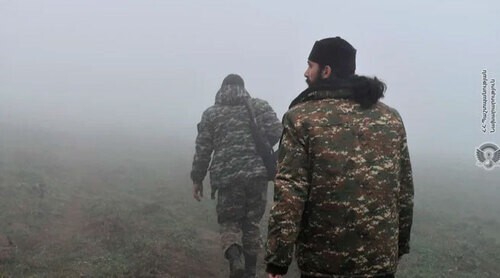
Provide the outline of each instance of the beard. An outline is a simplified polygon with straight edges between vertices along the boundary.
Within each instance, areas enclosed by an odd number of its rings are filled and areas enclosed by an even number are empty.
[[[315,77],[314,80],[313,80],[308,77],[307,76],[305,81],[308,85],[308,87],[311,87],[315,85],[321,81],[322,79],[319,72],[318,72]]]
[[[313,83],[309,78],[306,78],[305,82],[307,83],[308,87],[311,87]]]
[[[308,87],[311,87],[316,85],[322,82],[323,80],[321,73],[323,69],[323,67],[321,67],[320,70],[318,70],[314,76],[312,76],[313,78],[306,77],[306,79],[305,81],[308,85]]]

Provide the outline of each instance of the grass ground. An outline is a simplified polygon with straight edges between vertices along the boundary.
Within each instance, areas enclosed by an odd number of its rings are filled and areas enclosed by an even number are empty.
[[[113,149],[88,147],[79,142],[63,143],[47,137],[16,140],[20,136],[16,134],[4,140],[0,149],[0,277],[226,277],[226,265],[219,248],[214,201],[206,197],[200,204],[192,200],[188,174],[190,155],[172,154],[167,145],[149,146],[154,152],[126,147]],[[414,165],[416,186],[415,212],[411,255],[403,257],[397,277],[500,277],[500,188],[499,175],[487,175],[471,166],[446,166],[437,162],[429,163],[415,161]],[[287,277],[297,277],[296,267],[292,267]],[[262,223],[264,234],[267,215]]]

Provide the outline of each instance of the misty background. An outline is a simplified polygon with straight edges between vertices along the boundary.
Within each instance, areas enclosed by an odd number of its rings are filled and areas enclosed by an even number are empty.
[[[134,176],[131,184],[142,184],[141,177],[153,177],[152,185],[168,187],[187,188],[182,201],[191,203],[189,174],[198,123],[204,110],[214,103],[215,95],[224,77],[230,73],[241,74],[251,95],[268,101],[281,118],[292,100],[306,87],[304,74],[308,55],[315,41],[327,37],[341,36],[357,48],[357,74],[378,77],[386,83],[388,88],[383,102],[397,109],[405,122],[415,177],[417,218],[416,227],[422,227],[420,219],[437,221],[429,215],[435,211],[452,214],[487,215],[488,221],[477,225],[495,230],[500,226],[500,167],[488,172],[476,166],[475,149],[485,141],[500,144],[500,133],[486,134],[481,133],[482,101],[482,70],[486,69],[490,78],[500,79],[500,1],[313,1],[249,1],[69,0],[0,0],[0,174],[41,164],[55,166],[42,171],[46,182],[74,184],[75,177],[84,184],[99,184],[103,187],[129,182],[123,177]],[[0,181],[18,182],[17,174],[0,176]],[[205,207],[212,218],[215,213],[211,207]],[[454,203],[464,209],[451,208]]]
[[[294,97],[306,87],[303,75],[308,54],[315,40],[338,35],[351,42],[358,51],[357,74],[381,77],[388,85],[384,102],[398,109],[404,118],[412,154],[439,152],[438,156],[461,154],[460,158],[474,164],[474,148],[484,141],[499,139],[498,133],[486,137],[480,132],[481,102],[481,71],[486,68],[491,78],[500,77],[499,49],[500,45],[498,17],[500,5],[497,1],[420,1],[416,3],[385,1],[374,3],[363,1],[317,1],[313,3],[295,3],[288,1],[216,1],[209,3],[198,1],[5,1],[0,1],[0,119],[2,123],[20,127],[51,129],[70,134],[92,134],[99,136],[121,133],[139,138],[157,136],[171,140],[192,141],[202,112],[211,105],[222,80],[229,73],[239,73],[245,80],[247,89],[253,96],[266,99],[281,117]]]

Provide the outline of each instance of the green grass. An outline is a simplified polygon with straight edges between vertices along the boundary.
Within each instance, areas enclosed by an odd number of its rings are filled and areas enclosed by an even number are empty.
[[[10,257],[0,260],[0,277],[224,277],[226,266],[219,247],[215,211],[215,201],[209,199],[209,187],[205,188],[205,199],[199,203],[192,200],[189,177],[190,159],[189,146],[172,155],[170,146],[148,146],[159,151],[143,150],[127,146],[107,152],[105,145],[99,149],[86,149],[84,144],[77,150],[57,144],[40,144],[24,140],[6,140],[0,149],[0,235],[8,236],[12,243]],[[473,164],[468,173],[452,168],[443,169],[441,164],[428,165],[414,162],[416,193],[414,223],[411,245],[411,254],[402,258],[397,277],[497,277],[500,272],[500,192],[498,178],[476,171]],[[288,277],[297,277],[297,269],[292,265]],[[37,184],[46,183],[43,198]],[[267,223],[265,218],[262,224],[264,232]]]

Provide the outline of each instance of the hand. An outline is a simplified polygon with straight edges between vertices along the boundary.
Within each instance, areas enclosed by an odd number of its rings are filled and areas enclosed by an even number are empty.
[[[194,183],[193,186],[193,196],[195,200],[200,201],[203,196],[203,187],[202,183]]]
[[[284,276],[277,274],[275,275],[273,274],[268,273],[268,278],[281,278]]]

